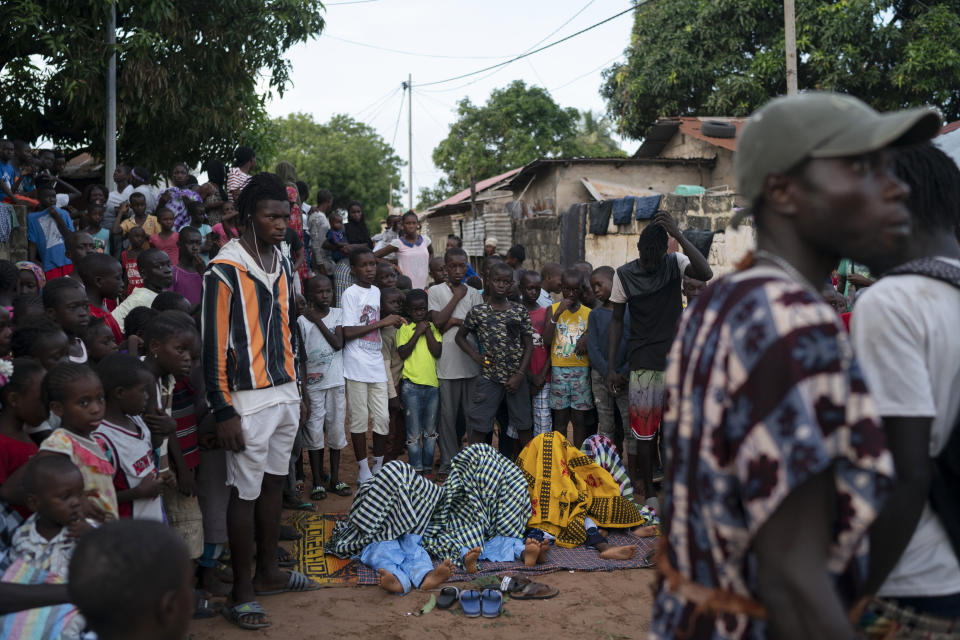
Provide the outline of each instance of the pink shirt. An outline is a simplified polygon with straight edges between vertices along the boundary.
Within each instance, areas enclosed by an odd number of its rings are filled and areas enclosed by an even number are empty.
[[[410,244],[401,236],[400,238],[390,241],[389,245],[397,248],[398,266],[402,272],[410,278],[414,289],[425,289],[429,275],[429,253],[430,239],[420,235],[416,243]]]
[[[150,235],[150,243],[152,247],[159,249],[165,252],[169,257],[172,265],[177,265],[179,261],[178,232],[172,232],[170,236],[165,240],[158,234]]]

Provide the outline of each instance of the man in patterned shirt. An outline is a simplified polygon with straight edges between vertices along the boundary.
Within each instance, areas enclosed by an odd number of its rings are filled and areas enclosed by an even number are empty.
[[[854,635],[846,611],[861,590],[866,568],[867,532],[892,484],[893,466],[877,415],[839,317],[822,301],[818,290],[842,255],[871,266],[879,256],[896,251],[907,239],[910,218],[904,202],[909,190],[892,172],[888,147],[928,140],[940,127],[936,113],[923,109],[881,115],[854,98],[830,93],[811,92],[770,101],[753,115],[740,134],[735,162],[740,194],[750,204],[758,234],[752,266],[724,278],[703,292],[683,317],[669,355],[665,381],[669,402],[663,426],[667,459],[663,520],[664,546],[658,564],[661,575],[650,631],[650,638],[850,638]]]

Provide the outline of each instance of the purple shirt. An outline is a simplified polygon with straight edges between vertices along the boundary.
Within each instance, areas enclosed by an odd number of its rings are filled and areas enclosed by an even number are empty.
[[[178,265],[174,265],[172,269],[173,274],[173,278],[170,290],[182,295],[193,305],[200,303],[202,299],[203,279],[201,274],[184,270]]]

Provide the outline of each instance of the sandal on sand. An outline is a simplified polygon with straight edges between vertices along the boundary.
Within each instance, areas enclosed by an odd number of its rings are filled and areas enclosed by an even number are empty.
[[[332,487],[332,491],[341,496],[347,496],[351,495],[351,490],[348,484],[340,480],[336,485]]]
[[[461,592],[459,596],[460,605],[466,617],[481,617],[481,608],[480,593],[476,590],[467,590]]]
[[[271,622],[257,623],[244,622],[244,619],[250,616],[257,615],[267,615],[262,606],[255,600],[250,602],[231,605],[227,604],[222,610],[223,615],[228,621],[245,630],[256,630],[272,626]]]
[[[197,592],[195,599],[195,610],[193,616],[194,619],[204,619],[216,616],[218,612],[219,606],[210,602],[207,598]]]
[[[503,609],[503,595],[499,590],[493,589],[484,589],[481,594],[481,609],[483,617],[492,618],[499,617]]]
[[[310,496],[313,499],[318,500],[322,500],[327,498],[327,494],[326,489],[322,486],[315,486],[312,490]]]
[[[268,596],[291,592],[300,592],[313,591],[321,588],[320,584],[310,580],[307,576],[300,572],[292,570],[289,574],[289,579],[285,587],[268,591],[258,592],[254,592],[259,596]]]
[[[520,590],[509,594],[512,599],[523,600],[550,599],[559,594],[559,590],[542,583],[530,582]]]
[[[436,601],[436,607],[439,609],[449,609],[454,603],[458,601],[460,593],[459,589],[455,587],[443,587]]]
[[[312,503],[308,501],[304,501],[302,502],[295,499],[285,499],[282,504],[283,508],[298,511],[314,511],[314,507]]]

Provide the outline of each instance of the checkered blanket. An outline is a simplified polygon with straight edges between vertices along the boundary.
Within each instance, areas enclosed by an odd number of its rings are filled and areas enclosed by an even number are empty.
[[[442,489],[432,482],[423,478],[409,465],[400,461],[391,461],[385,465],[374,478],[363,484],[358,491],[346,520],[338,523],[326,545],[326,552],[341,557],[349,557],[359,555],[363,548],[371,543],[397,539],[405,533],[422,534],[442,494]]]
[[[423,547],[435,558],[449,558],[462,567],[462,555],[465,549],[483,546],[486,541],[498,536],[517,538],[522,537],[531,513],[530,498],[522,471],[511,461],[486,444],[475,444],[463,450],[451,460],[451,472],[443,486],[443,494],[435,509],[423,538]]]
[[[607,538],[612,545],[622,545],[633,544],[637,545],[637,552],[632,559],[622,561],[601,559],[597,550],[581,546],[574,548],[550,547],[545,564],[528,567],[521,562],[479,562],[477,573],[468,574],[461,568],[457,568],[447,582],[462,582],[485,576],[509,574],[543,575],[563,570],[582,571],[586,572],[649,568],[653,566],[653,557],[659,537],[640,538],[630,533],[614,533]],[[357,573],[357,585],[378,585],[378,577],[375,570],[358,562]],[[440,562],[434,561],[435,566]]]

